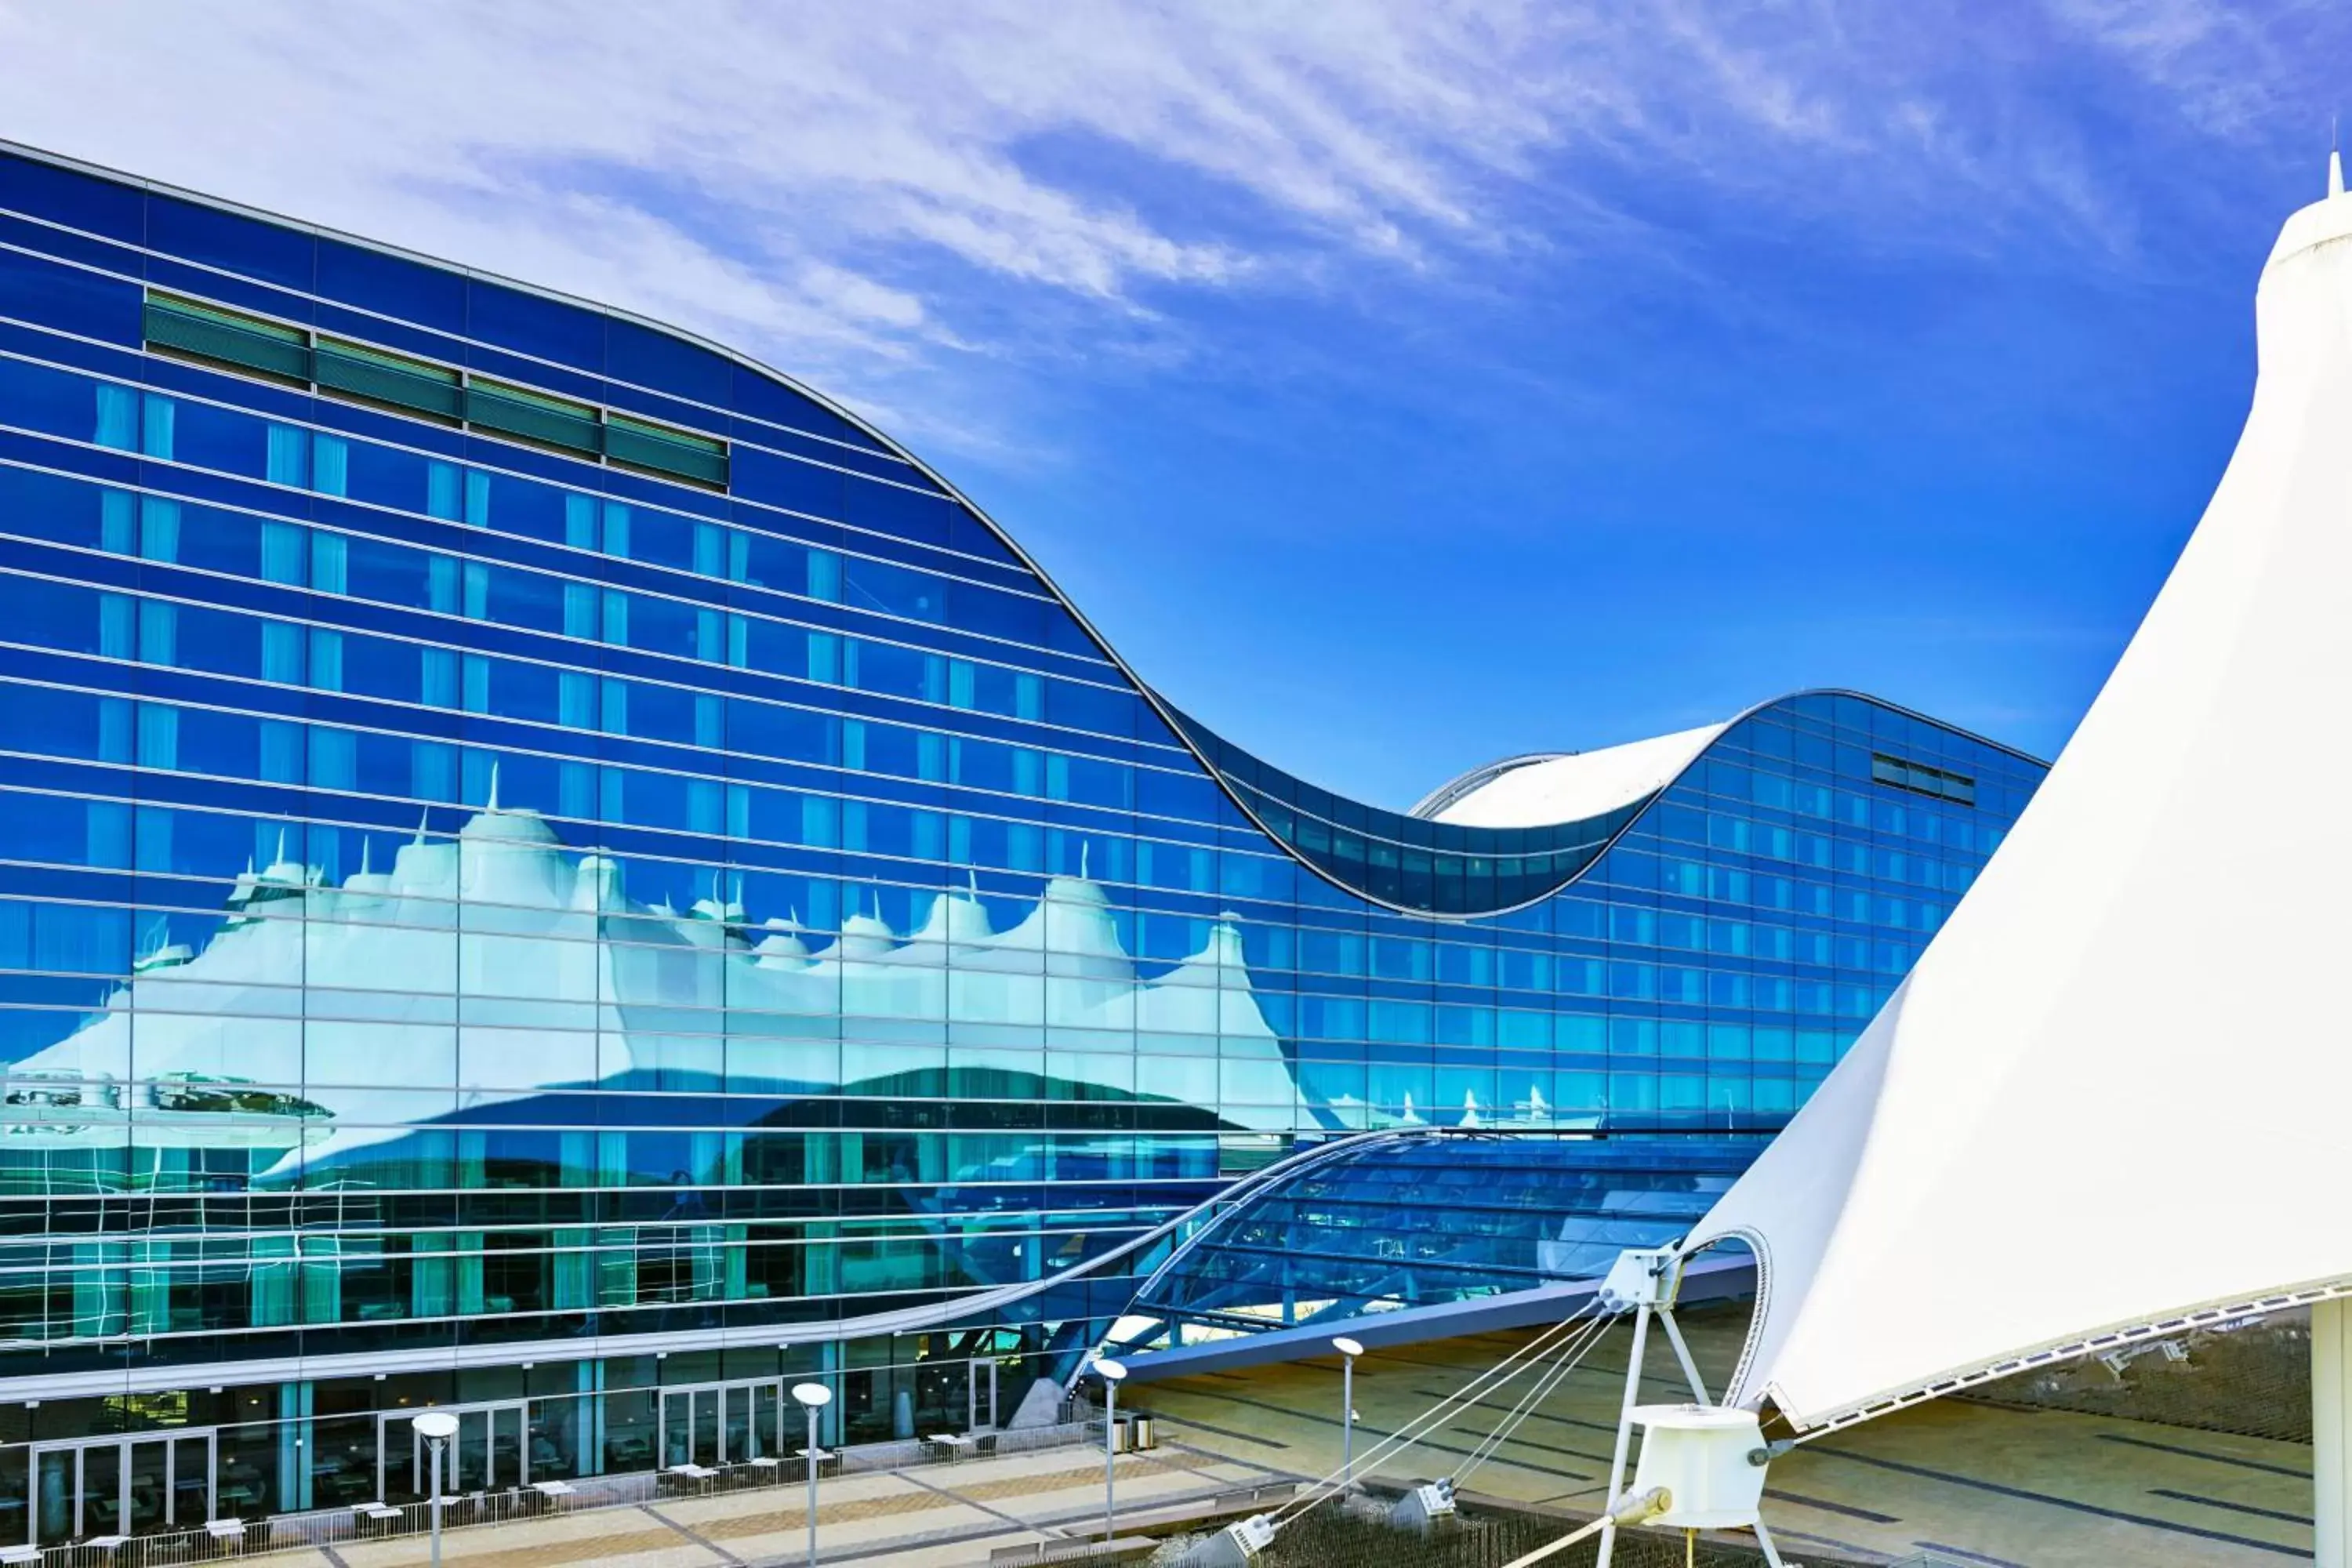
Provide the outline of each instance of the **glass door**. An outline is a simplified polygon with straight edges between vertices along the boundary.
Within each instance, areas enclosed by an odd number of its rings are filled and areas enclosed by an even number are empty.
[[[660,1450],[664,1468],[688,1464],[709,1467],[721,1463],[720,1389],[713,1386],[664,1391],[661,1400]]]
[[[216,1481],[216,1436],[212,1431],[194,1436],[181,1436],[168,1440],[172,1458],[167,1485],[171,1500],[169,1521],[173,1529],[182,1531],[196,1529],[218,1516]]]
[[[447,1489],[454,1493],[510,1489],[525,1483],[525,1405],[514,1402],[455,1412],[460,1427],[451,1445],[452,1455],[444,1458]]]
[[[661,1468],[691,1463],[710,1468],[780,1454],[782,1400],[780,1383],[762,1383],[708,1385],[666,1390],[661,1395],[658,1443]]]
[[[49,1546],[69,1543],[80,1535],[80,1450],[77,1448],[37,1449],[34,1456],[34,1507],[37,1532],[32,1544]]]
[[[135,1438],[123,1443],[122,1497],[117,1514],[121,1533],[136,1534],[194,1529],[212,1518],[215,1492],[213,1433]]]
[[[997,1385],[998,1363],[992,1360],[977,1359],[971,1363],[969,1430],[974,1432],[993,1431],[997,1425]]]
[[[763,1383],[753,1385],[751,1391],[752,1405],[751,1440],[755,1445],[744,1458],[783,1457],[787,1451],[782,1423],[786,1410],[781,1384]]]
[[[457,1421],[457,1431],[441,1455],[441,1486],[444,1498],[475,1492],[515,1489],[529,1480],[527,1405],[518,1401],[469,1407],[442,1409]],[[387,1413],[379,1418],[378,1497],[386,1501],[429,1500],[433,1484],[431,1444],[414,1426],[415,1417],[425,1411]],[[397,1458],[405,1447],[407,1464],[400,1467]]]
[[[215,1490],[215,1436],[208,1430],[36,1447],[32,1458],[32,1544],[49,1546],[104,1536],[124,1536],[196,1528],[212,1516]]]
[[[79,1463],[77,1537],[83,1538],[127,1534],[123,1508],[125,1445],[110,1443],[102,1446],[80,1447],[75,1454]]]
[[[757,1447],[753,1416],[753,1386],[737,1385],[720,1389],[719,1459],[720,1463],[741,1463],[763,1451]]]
[[[121,1446],[128,1463],[124,1468],[122,1499],[119,1512],[123,1533],[145,1534],[171,1528],[173,1510],[172,1444],[169,1438],[131,1442]]]

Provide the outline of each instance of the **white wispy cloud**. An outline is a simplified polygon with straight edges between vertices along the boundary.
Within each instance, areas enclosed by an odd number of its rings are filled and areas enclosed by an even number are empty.
[[[2204,132],[2231,139],[2315,131],[2318,78],[2341,76],[2344,10],[2331,0],[2277,0],[2253,7],[2218,0],[2053,0],[2053,14],[2071,33],[2112,57],[2157,89],[2182,117]]]
[[[2035,99],[2034,61],[2004,57],[2004,44],[2079,49],[2179,100],[2182,114],[2214,135],[2242,134],[2283,97],[2297,22],[2258,26],[2201,0],[2062,0],[1991,23],[1973,8],[1790,4],[1447,6],[1419,0],[1213,0],[1200,5],[864,4],[595,4],[257,0],[0,0],[0,133],[632,307],[730,340],[924,433],[991,444],[957,387],[975,348],[1003,361],[1066,354],[1048,335],[1097,327],[1134,338],[1140,363],[1165,363],[1188,295],[1243,289],[1316,291],[1361,268],[1469,276],[1497,254],[1622,258],[1643,245],[1668,269],[1672,247],[1609,192],[1650,177],[1853,234],[1857,244],[1969,247],[2022,234],[2110,251],[2127,248],[2135,220],[2068,117]]]

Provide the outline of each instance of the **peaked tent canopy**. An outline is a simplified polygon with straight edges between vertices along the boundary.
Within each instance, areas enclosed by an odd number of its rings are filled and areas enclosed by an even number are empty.
[[[2352,1030],[2343,980],[2352,959],[2352,823],[2342,790],[2352,778],[2352,205],[2336,176],[2328,197],[2288,220],[2256,295],[2260,374],[2243,436],[2205,515],[2110,679],[2006,843],[1910,976],[1792,1124],[1693,1232],[1688,1248],[1737,1237],[1758,1252],[1759,1300],[1729,1402],[1773,1405],[1801,1430],[1839,1425],[2034,1362],[2213,1318],[2351,1293]]]

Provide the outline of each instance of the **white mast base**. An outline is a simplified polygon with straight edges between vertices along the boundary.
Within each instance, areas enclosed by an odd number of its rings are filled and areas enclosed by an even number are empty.
[[[1705,1528],[1740,1524],[1752,1530],[1769,1568],[1802,1568],[1784,1562],[1760,1516],[1760,1496],[1770,1455],[1751,1414],[1714,1407],[1673,1313],[1682,1280],[1683,1256],[1677,1247],[1626,1249],[1604,1280],[1596,1303],[1604,1311],[1636,1314],[1607,1491],[1611,1517],[1601,1526],[1595,1568],[1610,1568],[1618,1528],[1615,1516],[1626,1496],[1625,1466],[1634,1426],[1650,1426],[1634,1489],[1660,1498],[1691,1486],[1709,1489],[1689,1493],[1693,1506],[1706,1507],[1701,1496],[1722,1500]],[[1699,1410],[1640,1405],[1640,1385],[1650,1323],[1654,1317],[1664,1330]],[[1712,1451],[1727,1432],[1736,1434],[1742,1450],[1736,1461],[1753,1472],[1734,1489],[1722,1455]],[[1654,1447],[1663,1436],[1669,1447],[1654,1458]],[[1696,1435],[1699,1427],[1718,1428],[1714,1436]],[[1720,1418],[1738,1415],[1746,1420],[1726,1425]],[[1678,1479],[1665,1475],[1670,1460]],[[1737,1506],[1738,1496],[1747,1497],[1749,1506]]]

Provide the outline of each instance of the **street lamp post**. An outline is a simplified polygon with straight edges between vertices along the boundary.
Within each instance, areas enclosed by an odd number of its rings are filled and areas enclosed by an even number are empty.
[[[1116,1395],[1118,1384],[1128,1373],[1124,1365],[1108,1358],[1097,1358],[1092,1370],[1102,1379],[1106,1398],[1105,1409],[1106,1493],[1105,1540],[1109,1541],[1115,1533]]]
[[[824,1384],[806,1382],[793,1385],[793,1397],[804,1408],[807,1420],[807,1446],[804,1451],[807,1469],[808,1564],[814,1568],[817,1562],[817,1530],[819,1436],[820,1413],[833,1397],[831,1389]]]
[[[430,1455],[431,1477],[430,1525],[431,1539],[430,1560],[433,1568],[440,1568],[443,1498],[443,1456],[446,1445],[457,1434],[459,1425],[456,1416],[441,1411],[428,1411],[416,1416],[413,1422],[414,1431],[426,1440]]]
[[[1352,1484],[1354,1406],[1352,1397],[1352,1380],[1355,1363],[1364,1352],[1364,1347],[1353,1338],[1339,1335],[1329,1342],[1343,1359],[1342,1421],[1343,1425],[1343,1463],[1340,1484],[1343,1489]]]

